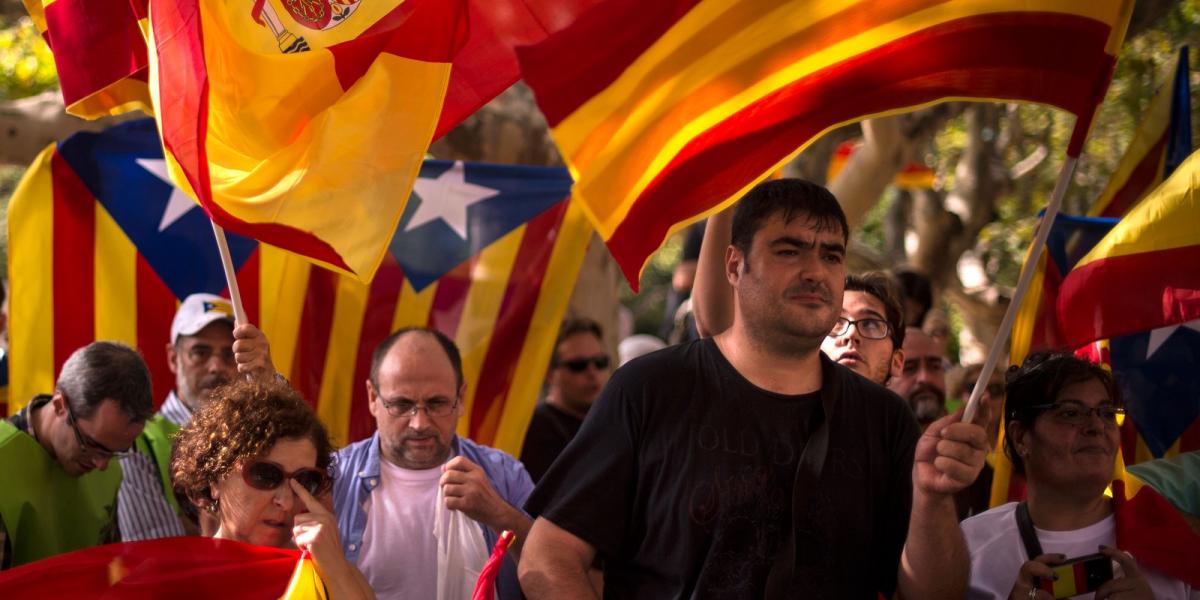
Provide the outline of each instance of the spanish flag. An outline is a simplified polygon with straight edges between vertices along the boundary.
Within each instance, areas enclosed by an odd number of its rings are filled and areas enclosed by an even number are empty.
[[[1133,209],[1064,277],[1056,304],[1058,324],[1065,347],[1076,347],[1095,340],[1185,323],[1200,318],[1200,217],[1200,153],[1192,153],[1167,180]]]
[[[577,182],[575,190],[629,280],[635,284],[645,260],[673,230],[724,207],[789,160],[825,130],[863,118],[902,111],[954,98],[1037,102],[1067,110],[1080,118],[1068,154],[1077,156],[1095,109],[1106,91],[1132,8],[1130,0],[961,0],[827,1],[785,2],[761,0],[607,0],[543,43],[518,50],[525,79],[536,93],[556,141]]]
[[[172,179],[199,201],[214,222],[233,231],[304,256],[369,282],[382,260],[437,125],[453,59],[467,37],[464,0],[316,0],[301,2],[262,0],[245,5],[217,0],[151,0],[149,14],[150,88]]]

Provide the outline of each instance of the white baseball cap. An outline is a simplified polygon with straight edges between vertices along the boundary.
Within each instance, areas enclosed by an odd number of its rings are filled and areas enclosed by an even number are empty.
[[[225,320],[233,325],[235,321],[232,305],[228,299],[212,294],[200,293],[190,295],[183,300],[174,317],[171,328],[171,342],[175,343],[180,335],[187,336],[194,335],[210,324],[219,320]]]

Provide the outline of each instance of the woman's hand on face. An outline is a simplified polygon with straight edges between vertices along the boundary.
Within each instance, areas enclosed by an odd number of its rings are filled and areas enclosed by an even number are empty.
[[[1053,578],[1053,572],[1052,565],[1063,561],[1066,557],[1062,554],[1043,554],[1023,564],[1020,569],[1013,587],[1009,595],[1009,600],[1053,600],[1053,595],[1035,587],[1034,578]]]
[[[305,511],[295,515],[293,530],[293,538],[297,548],[308,551],[319,564],[332,560],[344,559],[334,515],[319,501],[293,479],[286,480]]]
[[[1123,600],[1128,598],[1153,600],[1154,594],[1132,555],[1124,552],[1116,548],[1101,546],[1100,552],[1120,564],[1123,576],[1119,578],[1115,578],[1103,584],[1096,590],[1095,599],[1102,600],[1115,597]]]

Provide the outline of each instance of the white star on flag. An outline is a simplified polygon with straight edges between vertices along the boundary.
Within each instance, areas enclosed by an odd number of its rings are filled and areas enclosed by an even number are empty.
[[[442,173],[435,179],[418,177],[413,187],[421,201],[411,219],[405,227],[406,232],[438,219],[443,221],[463,240],[467,240],[467,209],[472,205],[499,194],[498,190],[466,182],[463,161],[456,161],[451,168]]]
[[[1179,328],[1183,327],[1195,331],[1200,332],[1200,320],[1187,323],[1174,325],[1152,330],[1149,339],[1146,358],[1150,359],[1155,353]]]
[[[158,227],[158,232],[162,232],[185,215],[191,210],[198,206],[194,201],[172,183],[168,176],[164,159],[151,159],[139,158],[135,161],[146,170],[151,173],[171,187],[171,192]]]

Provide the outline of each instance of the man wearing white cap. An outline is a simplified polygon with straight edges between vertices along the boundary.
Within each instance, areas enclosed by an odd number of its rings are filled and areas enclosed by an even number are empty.
[[[255,326],[248,324],[235,326],[233,310],[229,300],[212,294],[193,294],[184,299],[173,319],[170,341],[165,345],[169,366],[175,377],[175,388],[167,397],[156,416],[149,421],[135,445],[138,452],[123,461],[124,476],[118,497],[118,519],[122,541],[132,541],[198,533],[174,495],[169,476],[169,469],[172,441],[176,432],[190,421],[192,414],[207,404],[211,390],[232,380],[239,372],[254,375],[273,373],[266,338]]]

